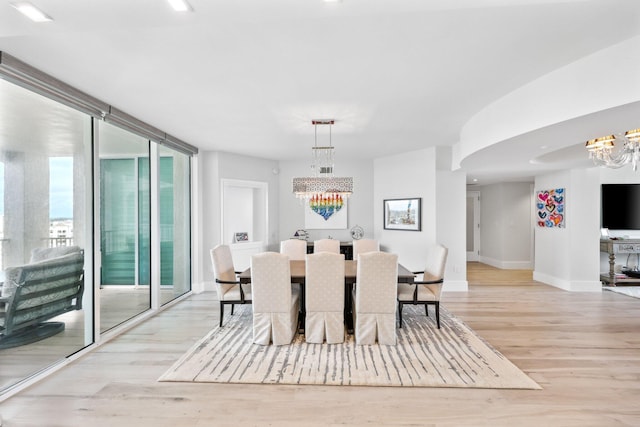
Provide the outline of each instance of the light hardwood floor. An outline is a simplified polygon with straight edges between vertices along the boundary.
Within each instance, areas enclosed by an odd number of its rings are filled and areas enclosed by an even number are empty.
[[[0,404],[4,427],[107,426],[327,426],[348,425],[441,426],[640,426],[640,300],[610,292],[596,293],[570,293],[529,280],[515,279],[516,285],[508,284],[512,273],[470,263],[469,268],[470,290],[465,293],[445,293],[443,304],[542,386],[543,390],[524,390],[291,386],[163,383],[155,381],[180,355],[217,323],[217,306],[214,293],[208,292],[191,297],[103,346],[40,383]]]

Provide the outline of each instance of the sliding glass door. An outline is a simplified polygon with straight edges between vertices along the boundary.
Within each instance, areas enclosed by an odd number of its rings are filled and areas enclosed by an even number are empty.
[[[93,295],[92,184],[91,169],[92,117],[8,82],[0,78],[0,265],[0,392],[54,364],[94,342],[93,327]],[[51,286],[58,286],[59,292],[50,292]],[[64,292],[71,298],[61,298]],[[33,289],[38,293],[29,293],[28,289]]]
[[[151,231],[150,218],[150,183],[149,156],[150,144],[148,140],[106,123],[100,123],[99,133],[100,173],[100,242],[101,263],[100,280],[101,315],[100,330],[105,331],[151,308],[150,267],[151,263],[150,252]]]
[[[191,215],[190,204],[191,156],[197,149],[63,83],[3,53],[0,57],[0,395],[15,390],[17,384],[46,372],[49,368],[109,335],[105,333],[145,312],[154,310],[191,290]],[[11,73],[12,66],[19,66],[20,75]],[[164,147],[151,140],[159,135]]]
[[[190,157],[167,147],[159,146],[159,179],[160,183],[159,192],[160,251],[161,305],[191,290],[191,266],[190,257],[191,253],[190,226]]]

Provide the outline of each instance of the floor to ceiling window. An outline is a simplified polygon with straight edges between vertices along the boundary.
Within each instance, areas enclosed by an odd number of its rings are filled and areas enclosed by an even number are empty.
[[[1,190],[0,211],[2,282],[0,293],[0,391],[93,343],[92,265],[93,243],[92,238],[91,117],[6,81],[0,79],[0,183]],[[44,294],[40,297],[34,294],[36,283],[42,283]],[[56,279],[61,286],[54,292],[48,292]],[[61,277],[60,272],[73,277],[74,284]],[[60,293],[68,293],[69,299],[59,299]]]
[[[92,344],[116,334],[118,326],[191,291],[191,157],[197,149],[59,81],[36,70],[0,51],[0,395],[8,393],[18,385]]]
[[[100,123],[99,131],[100,185],[100,250],[101,256],[100,289],[101,307],[100,330],[105,331],[151,308],[150,271],[150,238],[151,234],[150,217],[150,190],[149,155],[150,143],[146,139],[107,123]]]

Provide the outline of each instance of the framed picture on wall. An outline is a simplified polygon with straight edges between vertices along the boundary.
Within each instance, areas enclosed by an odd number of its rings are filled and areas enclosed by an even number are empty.
[[[421,231],[421,198],[407,198],[405,199],[387,199],[383,201],[384,205],[384,229],[393,230],[416,231]]]

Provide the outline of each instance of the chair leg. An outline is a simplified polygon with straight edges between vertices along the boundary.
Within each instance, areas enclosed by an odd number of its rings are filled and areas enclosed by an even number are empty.
[[[437,301],[435,302],[436,316],[437,328],[440,329],[440,325],[439,310],[439,301]]]
[[[224,306],[223,302],[220,302],[220,313],[219,318],[220,316],[219,326],[222,327],[223,323],[224,310]]]
[[[402,317],[403,303],[399,301],[398,303],[398,307],[399,323],[399,328],[402,328]]]
[[[426,303],[424,304],[425,308],[425,313],[427,317],[429,317],[428,306],[428,304]]]
[[[235,304],[231,304],[231,315],[235,314],[234,313],[234,310]]]

